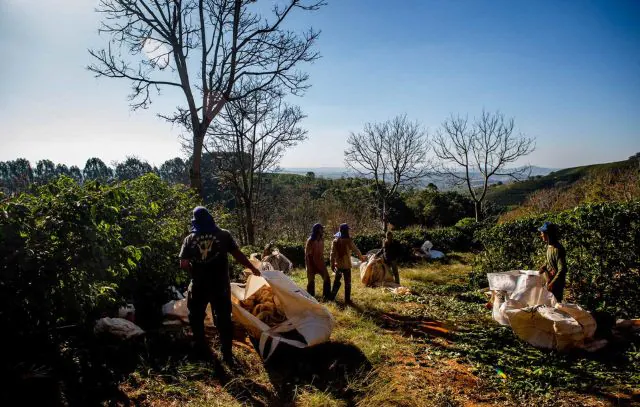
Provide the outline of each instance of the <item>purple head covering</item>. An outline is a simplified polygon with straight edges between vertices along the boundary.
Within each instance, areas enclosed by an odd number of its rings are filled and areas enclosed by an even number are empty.
[[[319,236],[320,230],[324,228],[323,227],[320,223],[317,223],[313,225],[310,237],[310,240],[317,240]]]
[[[192,228],[192,232],[198,234],[203,234],[214,233],[218,228],[214,221],[213,217],[205,207],[199,206],[193,210],[193,217],[191,222]]]

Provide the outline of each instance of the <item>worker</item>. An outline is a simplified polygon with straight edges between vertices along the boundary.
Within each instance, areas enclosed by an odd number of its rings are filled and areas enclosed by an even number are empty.
[[[349,234],[349,226],[345,223],[340,225],[338,233],[335,234],[335,239],[333,240],[330,255],[330,263],[336,274],[333,285],[331,296],[335,299],[341,285],[341,279],[344,274],[345,286],[345,291],[344,296],[345,304],[349,305],[352,304],[351,299],[351,252],[355,253],[363,262],[367,259],[361,253],[355,245]]]
[[[546,257],[546,264],[541,268],[541,272],[545,275],[548,290],[552,292],[558,302],[562,302],[563,298],[563,293],[566,281],[567,270],[566,255],[565,248],[560,244],[558,228],[556,224],[549,222],[545,222],[538,230],[543,241],[547,244]]]
[[[232,255],[239,263],[251,270],[254,275],[260,275],[260,273],[240,250],[229,231],[219,228],[210,213],[206,208],[200,206],[193,209],[192,232],[184,240],[180,253],[180,267],[189,272],[192,279],[188,296],[189,319],[196,348],[200,351],[207,351],[204,332],[204,322],[207,305],[211,304],[219,334],[223,359],[228,365],[233,365],[232,344],[231,298],[228,253]]]
[[[394,278],[396,284],[400,284],[400,280],[398,268],[397,264],[398,254],[399,256],[397,242],[393,238],[393,233],[387,230],[386,237],[383,241],[383,258],[385,263],[391,268]]]
[[[307,276],[307,291],[310,295],[315,296],[315,279],[316,275],[320,275],[323,280],[323,296],[325,300],[331,299],[331,280],[326,266],[324,260],[324,229],[321,224],[317,223],[312,226],[311,233],[305,244],[305,265]]]

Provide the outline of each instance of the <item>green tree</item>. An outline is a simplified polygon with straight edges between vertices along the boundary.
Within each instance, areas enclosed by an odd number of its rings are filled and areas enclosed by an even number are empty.
[[[10,187],[12,193],[17,193],[26,191],[33,182],[34,178],[32,169],[29,161],[23,158],[21,158],[7,162],[9,171],[9,177],[11,188]]]
[[[165,181],[171,184],[189,184],[189,176],[188,165],[181,158],[177,157],[172,159],[165,161],[160,167],[158,172],[161,178]]]
[[[113,178],[113,170],[106,165],[101,159],[95,157],[88,159],[82,172],[83,178],[86,180],[97,180],[103,182],[107,182]]]
[[[146,174],[154,172],[150,164],[135,157],[128,157],[125,161],[117,164],[115,170],[115,176],[119,181],[125,180],[129,180],[137,178],[142,176]]]
[[[56,177],[57,173],[55,164],[51,160],[45,159],[37,162],[36,164],[36,168],[34,172],[34,180],[37,184],[41,185],[45,184],[49,182]]]

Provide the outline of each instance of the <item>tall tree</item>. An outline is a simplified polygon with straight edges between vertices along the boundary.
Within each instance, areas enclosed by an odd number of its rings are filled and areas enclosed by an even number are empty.
[[[324,5],[324,0],[287,0],[275,5],[267,16],[260,15],[255,0],[100,0],[98,11],[104,16],[100,32],[110,35],[108,46],[104,49],[89,51],[95,62],[87,68],[98,76],[131,80],[132,90],[130,97],[132,109],[147,108],[151,102],[151,95],[163,88],[173,88],[183,94],[186,105],[177,106],[175,113],[160,116],[171,122],[184,126],[192,136],[191,185],[202,195],[202,183],[200,169],[204,139],[210,124],[227,102],[240,100],[254,92],[268,92],[283,86],[296,95],[307,89],[308,75],[294,68],[301,62],[309,62],[318,58],[318,54],[311,49],[320,33],[311,29],[299,35],[284,28],[283,22],[295,10],[314,11]],[[121,52],[130,54],[121,57]]]
[[[11,183],[10,170],[9,163],[0,161],[0,193],[8,195],[11,191]]]
[[[254,92],[245,98],[227,103],[224,109],[209,130],[208,148],[212,151],[232,154],[232,160],[217,160],[216,174],[223,184],[228,185],[234,192],[243,212],[247,243],[255,244],[255,226],[260,210],[265,207],[262,192],[264,173],[275,170],[285,150],[304,140],[307,132],[300,127],[300,123],[305,116],[297,106],[289,106],[278,96],[265,92]]]
[[[7,162],[9,170],[9,175],[11,186],[11,193],[17,193],[26,191],[33,182],[34,178],[32,168],[29,161],[23,158],[20,158],[13,161]]]
[[[94,157],[89,159],[88,159],[83,170],[82,175],[85,180],[97,180],[102,182],[106,182],[112,179],[113,175],[113,170],[106,165],[101,159]]]
[[[471,197],[474,201],[476,222],[480,219],[491,176],[508,176],[518,180],[527,177],[531,169],[527,166],[516,168],[506,168],[535,149],[535,140],[514,132],[514,118],[506,119],[501,112],[492,113],[483,111],[480,117],[475,119],[470,125],[467,117],[452,116],[443,123],[441,129],[435,136],[433,140],[435,156],[442,161],[435,168],[435,173],[456,185],[466,185]],[[476,178],[480,179],[481,185],[477,186],[473,183]]]
[[[125,161],[117,164],[115,170],[115,176],[119,181],[134,179],[154,171],[150,164],[135,157],[128,157]]]
[[[80,183],[83,181],[82,173],[78,166],[71,166],[70,168],[69,166],[68,176]]]
[[[429,149],[426,133],[418,122],[409,121],[404,114],[382,123],[366,123],[361,133],[351,133],[347,141],[348,147],[345,151],[345,164],[352,169],[359,175],[373,180],[383,230],[386,231],[388,226],[389,201],[396,193],[400,187],[414,184],[422,178],[427,175],[427,153]]]
[[[47,183],[57,176],[56,167],[54,163],[51,160],[45,159],[43,160],[39,160],[36,164],[36,168],[34,172],[34,181],[38,184],[42,185]]]
[[[177,157],[166,161],[160,166],[159,173],[160,177],[167,182],[174,184],[189,184],[189,173],[187,164],[181,158]]]

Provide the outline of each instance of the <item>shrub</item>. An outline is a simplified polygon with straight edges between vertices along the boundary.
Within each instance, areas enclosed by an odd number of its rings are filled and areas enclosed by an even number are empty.
[[[544,245],[538,236],[537,227],[547,220],[558,224],[562,235],[561,240],[567,251],[569,300],[577,302],[592,311],[606,311],[622,317],[637,317],[640,307],[640,202],[587,204],[560,213],[525,218],[495,226],[480,232],[479,237],[484,249],[475,268],[475,284],[486,284],[485,273],[518,269],[536,269],[544,262]]]
[[[115,308],[125,300],[134,300],[140,322],[151,322],[160,311],[160,305],[168,298],[167,285],[183,283],[187,276],[177,268],[177,257],[182,240],[186,233],[191,211],[198,201],[184,186],[169,186],[154,175],[147,175],[138,179],[106,187],[94,181],[81,186],[70,178],[60,177],[49,184],[34,189],[33,194],[24,194],[0,204],[0,270],[2,277],[0,288],[0,324],[9,328],[4,340],[17,344],[28,338],[39,344],[48,343],[60,325],[80,324]]]
[[[304,267],[305,263],[305,258],[304,249],[305,251],[304,243],[288,242],[280,241],[275,243],[275,246],[279,249],[281,253],[285,256],[293,263],[294,267]]]

